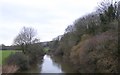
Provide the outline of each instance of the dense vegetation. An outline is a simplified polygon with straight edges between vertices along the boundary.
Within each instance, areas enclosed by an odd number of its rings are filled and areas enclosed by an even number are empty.
[[[2,63],[0,64],[4,64],[6,59],[12,54],[17,53],[15,52],[20,52],[22,51],[12,50],[3,50],[5,51],[2,50],[0,51],[2,55],[1,56],[2,60],[1,58]]]
[[[65,30],[65,31],[64,35],[59,36],[54,39],[53,40],[49,45],[50,45],[51,53],[55,55],[59,55],[63,57],[63,59],[68,60],[76,67],[79,72],[84,73],[115,73],[119,72],[118,63],[118,25],[120,21],[119,16],[120,18],[120,11],[119,13],[120,7],[119,8],[120,2],[112,2],[106,1],[108,2],[102,2],[101,5],[97,11],[80,18],[76,20],[73,24],[74,25],[69,25]]]
[[[27,27],[23,27],[23,28],[16,38],[15,37],[14,44],[15,46],[13,47],[19,47],[20,50],[18,50],[22,52],[17,52],[13,54],[9,55],[9,56],[6,60],[4,65],[3,66],[3,73],[7,73],[5,72],[9,73],[10,72],[21,71],[30,69],[32,66],[36,66],[38,62],[41,62],[44,55],[43,47],[41,45],[38,38],[35,38],[35,34],[36,36],[34,29],[32,28]],[[10,67],[13,67],[14,69],[15,70],[11,70]],[[5,51],[6,53],[6,50]]]

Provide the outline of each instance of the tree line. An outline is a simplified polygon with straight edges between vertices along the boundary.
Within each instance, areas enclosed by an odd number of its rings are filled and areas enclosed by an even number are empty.
[[[43,57],[45,53],[44,50],[44,49],[41,43],[40,44],[40,40],[36,37],[36,33],[35,29],[34,29],[30,27],[23,27],[20,32],[15,38],[13,44],[13,48],[15,48],[15,45],[20,50],[23,52],[17,52],[13,54],[11,54],[7,59],[6,57],[5,64],[3,66],[3,74],[4,72],[8,73],[9,71],[8,69],[12,66],[16,69],[17,67],[17,71],[24,71],[30,69],[34,66],[37,66],[37,62],[38,63],[42,62]],[[10,47],[12,47],[11,45]],[[6,66],[8,67],[5,67]]]
[[[68,60],[77,68],[79,72],[85,73],[88,72],[92,73],[96,72],[109,73],[113,72],[114,73],[119,72],[118,67],[118,53],[118,32],[120,13],[120,2],[117,2],[105,0],[102,2],[101,2],[96,12],[91,13],[76,20],[75,20],[73,24],[68,26],[65,30],[65,32],[63,35],[56,37],[50,45],[51,53],[51,54],[63,56],[63,59]]]

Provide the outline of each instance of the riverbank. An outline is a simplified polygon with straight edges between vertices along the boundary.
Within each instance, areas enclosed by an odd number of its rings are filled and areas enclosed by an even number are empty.
[[[32,68],[34,68],[32,67],[38,64],[38,63],[42,61],[44,54],[40,54],[42,55],[38,54],[40,55],[35,58],[37,59],[33,59],[33,57],[31,60],[30,56],[26,55],[21,52],[17,52],[15,53],[10,55],[6,60],[4,65],[2,65],[2,72],[7,74],[12,73],[19,73],[17,72],[21,73],[21,71],[26,71]]]
[[[2,66],[0,64],[0,75],[2,74]]]
[[[98,35],[92,36],[86,35],[88,36],[83,35],[80,42],[76,45],[74,46],[69,50],[62,50],[61,49],[54,50],[48,54],[51,54],[55,56],[62,56],[64,60],[72,63],[72,66],[74,66],[76,70],[80,73],[87,73],[85,72],[92,73],[118,73],[118,62],[117,64],[118,60],[118,33],[116,32],[111,31],[108,31],[104,32]],[[61,55],[59,54],[63,53],[63,55]],[[61,50],[62,51],[58,51],[60,50]],[[68,51],[70,52],[67,52]]]
[[[8,57],[12,54],[15,54],[17,52],[22,52],[19,50],[0,50],[1,54],[1,71],[0,69],[1,73],[13,73],[18,72],[16,71],[20,68],[18,66],[14,65],[6,65],[6,61]]]
[[[73,65],[69,60],[65,60],[62,56],[50,55],[50,57],[55,61],[53,62],[61,64],[61,67],[64,72],[65,70],[65,73],[79,73],[76,68],[74,65],[73,67]]]
[[[6,73],[7,74],[12,73],[16,73],[19,69],[20,68],[16,65],[4,65],[2,68],[2,73]]]
[[[29,65],[29,69],[22,71],[24,70],[20,70],[20,67],[16,65],[3,65],[1,68],[1,73],[6,74],[4,75],[12,73],[14,74],[15,73],[37,73],[39,72],[34,72],[36,67],[37,67],[39,62],[39,64],[43,62],[41,61],[44,59],[40,59],[38,63],[37,61],[36,64],[34,64],[30,66]],[[31,71],[32,72],[30,72],[30,71]]]
[[[1,57],[0,58],[0,65],[4,65],[5,64],[5,60],[12,54],[16,53],[17,52],[23,52],[20,50],[0,50]]]

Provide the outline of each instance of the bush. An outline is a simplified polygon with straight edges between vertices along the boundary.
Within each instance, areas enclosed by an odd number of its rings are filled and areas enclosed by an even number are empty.
[[[7,58],[6,63],[8,65],[17,65],[19,68],[19,70],[25,70],[29,69],[29,59],[26,57],[28,56],[26,56],[22,53],[20,52],[16,52],[18,53],[12,54]]]
[[[25,54],[21,52],[16,52],[15,54],[11,54],[6,60],[6,65],[15,65],[19,67],[19,70],[26,70],[30,69],[33,65],[36,65],[40,60],[41,62],[44,55],[44,52],[42,47],[38,44],[31,44],[33,45],[29,45],[26,51],[26,54]]]
[[[30,65],[35,64],[38,62],[39,59],[41,61],[44,55],[44,51],[41,45],[39,44],[31,44],[33,45],[29,45],[26,52],[27,52],[26,56],[27,54],[29,58]]]
[[[118,69],[118,37],[117,33],[113,32],[107,32],[103,33],[101,35],[97,35],[88,39],[81,41],[77,46],[73,47],[72,51],[70,55],[70,58],[72,62],[78,68],[79,72],[84,73],[88,72],[89,73],[116,73],[118,72],[117,67]]]

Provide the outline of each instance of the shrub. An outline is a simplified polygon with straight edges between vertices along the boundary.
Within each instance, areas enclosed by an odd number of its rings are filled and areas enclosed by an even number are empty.
[[[99,72],[102,73],[117,73],[118,71],[117,69],[118,65],[118,37],[117,33],[113,32],[106,32],[104,33],[100,34],[102,35],[97,35],[88,39],[81,41],[77,46],[73,47],[72,51],[70,55],[71,60],[77,67],[79,71],[79,72],[86,73],[86,72],[91,73],[96,73],[94,72],[99,73]]]
[[[12,54],[7,58],[6,63],[8,65],[17,65],[19,68],[19,70],[25,70],[29,69],[29,59],[26,57],[28,56],[26,56],[22,53],[20,52],[16,52],[18,53]]]
[[[44,55],[44,51],[41,45],[39,44],[32,44],[34,45],[29,45],[29,48],[28,46],[26,53],[27,51],[26,55],[28,55],[29,59],[29,61],[31,65],[37,63],[39,61],[37,60],[42,60],[42,59]]]

